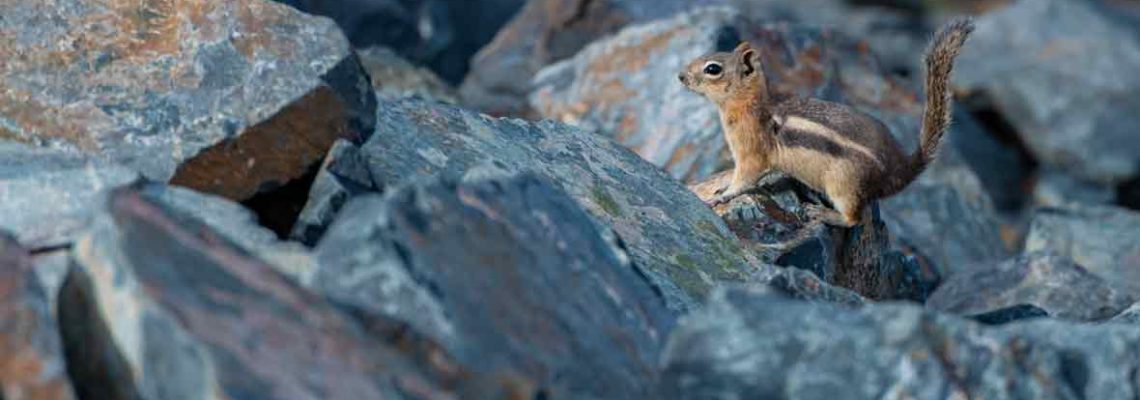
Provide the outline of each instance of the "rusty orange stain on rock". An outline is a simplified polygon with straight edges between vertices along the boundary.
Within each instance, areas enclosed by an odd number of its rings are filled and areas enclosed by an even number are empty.
[[[656,53],[668,48],[669,42],[678,35],[691,30],[687,28],[664,31],[648,37],[638,42],[637,46],[629,46],[610,49],[605,56],[594,58],[587,68],[589,74],[597,76],[624,76],[643,68],[656,57]]]

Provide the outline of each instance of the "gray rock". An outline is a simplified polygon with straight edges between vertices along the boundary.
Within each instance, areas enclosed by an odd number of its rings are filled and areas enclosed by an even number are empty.
[[[1115,207],[1103,206],[1084,206],[1072,205],[1066,207],[1036,210],[1025,245],[1025,251],[1052,251],[1069,258],[1111,284],[1133,295],[1140,295],[1140,218],[1140,213]]]
[[[976,32],[961,56],[955,82],[971,90],[984,92],[991,97],[997,108],[1012,124],[1035,157],[1049,167],[1071,172],[1082,179],[1103,184],[1114,184],[1140,173],[1140,142],[1133,140],[1136,126],[1140,125],[1140,98],[1134,95],[1140,88],[1140,76],[1134,73],[1140,66],[1140,38],[1134,29],[1111,16],[1106,9],[1088,1],[1044,0],[1040,1],[1020,1],[978,19]]]
[[[76,398],[66,370],[67,362],[57,331],[50,283],[42,282],[36,272],[32,256],[6,233],[0,232],[0,315],[0,383],[0,397],[7,399],[24,399],[67,400]]]
[[[1081,321],[1095,321],[1107,319],[1116,315],[1134,302],[1132,297],[1113,288],[1110,283],[1086,270],[1069,259],[1046,253],[1029,253],[998,264],[979,265],[972,269],[950,277],[931,295],[926,304],[931,309],[962,315],[982,314],[1019,305],[1032,305],[1057,318]]]
[[[1132,305],[1108,321],[1110,323],[1139,324],[1140,324],[1140,304],[1132,304]]]
[[[453,103],[457,103],[457,95],[454,89],[429,70],[421,67],[417,67],[387,47],[379,46],[372,46],[358,51],[361,64],[371,78],[372,86],[378,97],[395,98],[417,96]]]
[[[631,152],[606,138],[565,125],[551,122],[529,123],[517,120],[496,119],[442,104],[406,99],[381,103],[377,117],[377,131],[362,147],[373,181],[381,187],[436,174],[458,179],[471,169],[496,160],[503,169],[514,171],[532,171],[556,181],[602,226],[613,229],[629,249],[631,258],[664,293],[671,309],[678,310],[690,308],[720,281],[744,281],[757,269],[770,269],[742,246],[719,217],[683,186]]]
[[[821,197],[799,182],[780,174],[772,174],[761,181],[762,193],[742,196],[727,204],[717,206],[713,209],[724,218],[728,226],[747,246],[752,247],[766,259],[778,265],[811,271],[824,282],[852,290],[871,299],[906,299],[923,302],[940,280],[939,272],[924,267],[922,262],[890,248],[889,235],[876,203],[869,205],[873,221],[869,224],[850,229],[809,225],[803,204],[823,205]],[[717,190],[728,185],[732,171],[725,171],[689,188],[704,200],[714,198]],[[790,243],[806,235],[806,241],[793,247]]]
[[[684,319],[669,339],[663,359],[662,391],[671,398],[902,399],[984,398],[989,399],[1054,398],[1067,399],[1132,399],[1139,393],[1136,372],[1140,365],[1135,349],[1140,343],[1140,330],[1121,324],[1092,325],[1041,319],[989,328],[955,317],[929,312],[916,305],[895,304],[869,305],[854,309],[832,305],[797,301],[745,289],[718,292],[706,307]]]
[[[674,321],[660,294],[622,252],[615,252],[586,212],[556,185],[530,174],[455,184],[430,180],[391,190],[384,196],[366,195],[352,199],[317,249],[321,263],[313,286],[326,297],[361,310],[408,322],[414,329],[436,339],[463,363],[489,370],[502,369],[519,371],[555,399],[569,393],[596,398],[652,398],[659,350]]]
[[[626,28],[614,36],[591,44],[572,58],[544,69],[536,79],[537,88],[531,97],[532,105],[546,117],[561,120],[610,136],[675,177],[690,182],[708,182],[714,173],[732,167],[714,104],[687,90],[676,81],[676,74],[692,59],[707,52],[733,47],[741,40],[749,40],[759,51],[772,86],[778,92],[842,102],[854,106],[882,120],[908,149],[916,146],[923,103],[907,85],[889,77],[862,45],[843,35],[795,25],[757,23],[728,8],[703,8],[671,18]],[[917,256],[930,255],[931,268],[941,273],[962,262],[983,261],[1006,256],[993,207],[979,179],[952,146],[944,146],[936,163],[911,187],[882,204],[883,218],[898,240],[892,246]]]
[[[365,162],[358,147],[347,141],[340,140],[333,145],[320,168],[311,186],[308,199],[292,229],[291,238],[310,246],[315,245],[333,220],[336,214],[350,197],[362,193],[375,190]]]
[[[1068,205],[1111,205],[1116,199],[1115,188],[1109,185],[1098,184],[1081,180],[1064,172],[1052,170],[1040,171],[1033,193],[1033,205],[1040,207],[1060,207]]]
[[[76,243],[73,253],[75,265],[61,288],[59,318],[70,373],[80,398],[210,399],[222,396],[233,398],[327,398],[331,399],[484,397],[494,395],[473,390],[512,390],[484,380],[424,337],[397,329],[398,323],[375,316],[363,322],[299,286],[191,216],[158,204],[131,187],[111,192],[105,211],[96,218],[89,233]],[[529,396],[525,391],[510,395]]]
[[[0,29],[9,40],[0,49],[0,87],[0,139],[19,141],[45,147],[60,147],[109,159],[132,168],[152,180],[165,181],[234,199],[246,199],[259,191],[301,176],[323,156],[336,138],[355,138],[371,131],[375,98],[348,42],[331,21],[303,14],[289,7],[263,0],[158,2],[62,0],[45,7],[42,3],[7,2],[0,6]]]
[[[381,45],[392,48],[398,53],[420,65],[426,65],[454,85],[460,82],[468,70],[468,63],[473,54],[493,39],[498,31],[524,4],[526,0],[491,0],[469,1],[437,0],[349,0],[335,1],[313,0],[278,0],[306,12],[331,17],[342,28],[354,45],[361,48]]]
[[[591,42],[610,34],[627,25],[667,17],[682,11],[705,5],[724,4],[725,0],[538,0],[528,2],[518,14],[500,31],[492,42],[478,52],[471,61],[471,71],[460,87],[460,94],[465,104],[496,115],[533,116],[526,100],[531,91],[531,79],[542,67],[571,56]],[[632,61],[640,64],[645,60]]]
[[[70,243],[89,222],[92,205],[103,190],[130,183],[139,178],[137,173],[125,167],[68,152],[35,148],[8,142],[0,142],[0,229],[12,232],[20,243],[32,249],[57,247]]]

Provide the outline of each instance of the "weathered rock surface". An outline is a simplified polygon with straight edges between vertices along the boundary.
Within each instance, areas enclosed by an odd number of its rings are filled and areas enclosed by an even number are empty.
[[[453,103],[457,103],[457,95],[454,90],[431,71],[414,65],[390,49],[382,46],[372,46],[358,51],[361,64],[371,78],[372,86],[378,97],[397,98],[412,96],[418,96]]]
[[[1136,126],[1140,125],[1140,98],[1134,95],[1140,88],[1140,76],[1134,73],[1140,66],[1140,37],[1133,28],[1118,20],[1096,2],[1057,0],[1021,1],[980,18],[973,38],[962,54],[956,74],[956,83],[974,91],[983,91],[991,97],[998,110],[1010,121],[1030,150],[1043,164],[1075,174],[1083,179],[1104,184],[1116,183],[1140,173],[1140,142],[1133,140]]]
[[[80,398],[129,398],[186,399],[267,397],[282,398],[386,398],[507,397],[465,390],[516,390],[493,382],[486,385],[438,347],[414,333],[395,329],[401,324],[374,317],[363,323],[302,288],[191,216],[168,209],[131,188],[114,191],[90,231],[74,248],[75,267],[66,279],[61,292],[59,314],[68,367]]]
[[[744,281],[758,269],[771,268],[759,262],[753,253],[745,249],[717,216],[681,184],[611,140],[570,126],[551,122],[529,123],[517,120],[496,119],[443,104],[407,99],[393,102],[382,102],[377,115],[377,130],[362,147],[374,183],[381,187],[437,174],[456,179],[473,168],[494,162],[506,171],[532,171],[556,181],[601,225],[613,229],[628,247],[632,259],[664,293],[671,309],[677,310],[690,308],[720,281]]]
[[[331,21],[301,13],[283,5],[261,0],[150,2],[62,0],[51,2],[4,2],[0,10],[0,59],[0,138],[49,147],[62,147],[114,160],[158,181],[166,181],[235,199],[244,199],[266,187],[281,184],[299,176],[322,157],[336,138],[358,138],[371,130],[375,99],[349,43]]]
[[[674,321],[662,298],[630,260],[624,250],[605,240],[588,214],[574,200],[554,184],[530,174],[456,184],[438,181],[421,182],[391,191],[386,196],[368,195],[357,197],[347,205],[317,249],[321,266],[312,283],[317,290],[340,304],[403,321],[434,338],[462,362],[486,370],[506,369],[519,371],[556,399],[570,392],[594,398],[652,398],[660,348]]]
[[[477,53],[471,61],[471,70],[459,90],[465,104],[496,115],[531,115],[526,98],[531,91],[531,79],[542,67],[573,55],[592,41],[610,34],[629,24],[667,17],[681,11],[705,5],[724,4],[723,0],[538,0],[528,2],[522,9],[497,35],[493,41]],[[635,63],[652,62],[631,54],[627,59],[636,59]]]
[[[66,373],[64,353],[59,338],[51,300],[50,285],[45,284],[35,272],[31,255],[6,233],[0,232],[0,398],[15,400],[66,400],[75,398],[70,382]]]
[[[1111,205],[1116,198],[1115,189],[1109,185],[1105,185],[1084,181],[1069,174],[1054,170],[1046,170],[1039,173],[1033,193],[1033,204],[1038,207],[1062,207],[1068,205]]]
[[[925,300],[940,281],[940,273],[924,266],[924,262],[890,248],[889,235],[876,205],[871,205],[872,223],[849,230],[834,227],[810,226],[803,204],[823,205],[822,197],[797,181],[780,174],[772,174],[761,181],[764,192],[742,196],[727,204],[719,205],[715,209],[725,220],[730,229],[748,246],[752,247],[768,260],[780,265],[811,271],[823,281],[846,288],[872,299],[907,299],[921,302]],[[714,198],[717,190],[727,185],[731,179],[731,170],[716,174],[708,180],[690,187],[702,200]],[[809,238],[798,246],[790,247],[788,243],[806,234]]]
[[[1042,209],[1035,212],[1025,246],[1025,251],[1052,251],[1069,258],[1113,285],[1133,295],[1140,295],[1140,218],[1140,213],[1110,206],[1087,206],[1071,205],[1066,207]]]
[[[468,1],[430,0],[347,0],[335,1],[313,0],[277,0],[313,14],[328,16],[335,20],[356,47],[362,48],[380,45],[392,48],[398,53],[418,64],[428,66],[450,83],[458,84],[468,70],[469,59],[495,36],[498,31],[523,5],[526,0],[490,0]]]
[[[26,247],[35,249],[55,247],[67,244],[86,227],[91,215],[91,205],[104,189],[129,183],[139,178],[137,173],[121,166],[62,151],[36,148],[9,142],[0,142],[0,229],[12,232],[17,240]]]
[[[684,319],[669,340],[663,360],[662,392],[677,398],[908,399],[981,398],[992,399],[1048,398],[1131,399],[1139,393],[1135,372],[1140,366],[1135,348],[1140,344],[1140,330],[1121,324],[1089,325],[1042,319],[989,328],[951,316],[930,313],[917,306],[896,304],[868,305],[857,309],[796,301],[743,289],[719,292],[708,306]]]
[[[1132,304],[1135,299],[1115,289],[1110,282],[1089,272],[1069,259],[1044,252],[1026,254],[998,264],[979,265],[974,268],[950,277],[931,295],[926,304],[931,309],[963,315],[978,315],[1020,305],[1031,305],[1045,311],[1051,317],[1082,321],[1098,321],[1113,317]]]
[[[333,145],[320,168],[310,189],[309,198],[299,215],[292,229],[291,238],[310,246],[315,245],[348,199],[358,194],[376,190],[373,183],[365,161],[358,147],[348,141],[340,140]]]

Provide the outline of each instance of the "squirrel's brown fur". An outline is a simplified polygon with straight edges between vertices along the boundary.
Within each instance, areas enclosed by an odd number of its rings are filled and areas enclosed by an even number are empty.
[[[925,106],[919,148],[909,156],[893,138],[886,126],[869,115],[844,105],[811,98],[776,98],[771,94],[756,53],[747,42],[741,44],[731,53],[715,53],[692,61],[678,77],[685,86],[714,102],[718,107],[726,140],[735,163],[732,183],[708,203],[714,205],[726,202],[752,189],[764,174],[772,170],[781,171],[826,194],[836,210],[813,207],[808,209],[818,220],[828,224],[849,227],[859,223],[867,203],[899,192],[915,179],[935,157],[951,119],[951,96],[949,82],[954,60],[974,26],[969,20],[963,19],[947,25],[936,36],[926,54]]]

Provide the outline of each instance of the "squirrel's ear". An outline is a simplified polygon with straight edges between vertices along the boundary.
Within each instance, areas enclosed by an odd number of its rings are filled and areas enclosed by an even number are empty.
[[[755,51],[745,44],[741,46],[743,49],[739,47],[737,53],[741,67],[741,73],[744,77],[753,74],[758,69],[758,62]]]
[[[747,41],[743,41],[732,51],[736,54],[740,54],[745,51],[751,49],[750,43]]]

